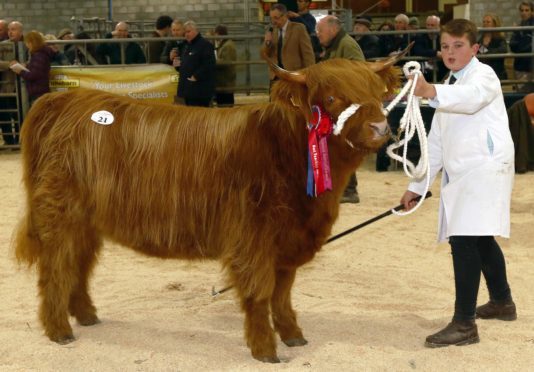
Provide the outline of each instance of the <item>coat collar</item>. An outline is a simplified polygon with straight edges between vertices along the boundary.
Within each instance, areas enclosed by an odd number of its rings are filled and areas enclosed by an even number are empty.
[[[342,39],[346,34],[346,32],[342,29],[341,28],[337,35],[333,38],[330,44],[330,45],[325,48],[325,59],[329,59],[332,52],[338,49],[340,43]]]

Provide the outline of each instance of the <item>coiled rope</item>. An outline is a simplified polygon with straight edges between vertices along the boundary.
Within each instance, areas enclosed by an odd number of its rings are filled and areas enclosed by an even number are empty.
[[[403,71],[406,77],[413,75],[413,80],[408,81],[397,96],[384,110],[386,117],[395,105],[409,92],[406,109],[400,121],[399,134],[405,132],[404,138],[388,146],[387,151],[388,156],[394,160],[402,162],[405,174],[411,179],[416,180],[420,180],[426,176],[426,183],[423,195],[427,193],[430,181],[430,168],[428,158],[428,148],[426,131],[420,110],[420,98],[415,96],[414,93],[418,78],[421,73],[421,67],[419,63],[415,61],[409,61],[403,67]],[[420,158],[417,167],[407,158],[408,143],[413,137],[417,131],[420,147]],[[392,213],[400,216],[404,216],[412,213],[419,208],[425,198],[420,198],[415,207],[410,210],[405,212],[392,210]],[[394,153],[394,150],[402,146],[403,148],[403,156],[401,157]]]

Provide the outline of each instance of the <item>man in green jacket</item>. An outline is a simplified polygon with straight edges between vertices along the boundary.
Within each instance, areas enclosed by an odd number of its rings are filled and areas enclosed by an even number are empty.
[[[320,20],[317,25],[317,36],[319,39],[321,45],[326,49],[320,60],[325,60],[335,58],[344,58],[352,60],[364,61],[365,59],[362,50],[356,41],[348,34],[343,29],[340,21],[336,16],[329,15]]]
[[[364,55],[358,43],[349,35],[343,29],[341,23],[337,17],[330,15],[321,19],[317,24],[316,30],[318,39],[325,50],[321,56],[321,60],[325,60],[335,58],[345,58],[350,60],[365,61]],[[358,194],[356,172],[350,178],[341,200],[342,203],[359,203],[360,199]]]

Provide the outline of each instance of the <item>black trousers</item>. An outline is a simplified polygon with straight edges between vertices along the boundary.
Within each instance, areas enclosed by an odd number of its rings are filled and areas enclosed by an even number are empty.
[[[231,107],[234,105],[235,101],[234,97],[234,93],[216,93],[215,99],[218,107]]]
[[[477,298],[481,275],[481,272],[484,276],[491,300],[499,301],[503,301],[511,298],[511,291],[507,281],[505,260],[501,249],[493,236],[450,236],[449,241],[451,248],[453,262],[456,294],[454,320],[470,320],[475,318]]]
[[[356,174],[355,172],[351,174],[347,185],[346,186],[344,193],[347,194],[356,194],[358,193],[357,188],[358,183]]]
[[[206,107],[210,107],[211,101],[211,97],[208,97],[204,98],[185,98],[184,100],[186,105],[189,106],[195,106]]]

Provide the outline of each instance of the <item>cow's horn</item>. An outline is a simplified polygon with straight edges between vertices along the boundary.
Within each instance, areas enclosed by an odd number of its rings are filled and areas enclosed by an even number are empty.
[[[268,64],[278,78],[284,80],[301,84],[306,84],[306,75],[299,72],[289,71],[282,68],[273,62],[268,58],[264,49],[262,49],[261,53],[262,57]]]
[[[271,62],[270,64],[276,76],[281,79],[301,84],[305,84],[306,82],[306,75],[302,73],[298,72],[290,71],[286,70]]]
[[[414,43],[413,40],[404,50],[395,54],[388,58],[378,61],[369,63],[369,67],[375,72],[381,71],[382,70],[387,67],[394,65],[401,58],[405,56],[412,47]]]

